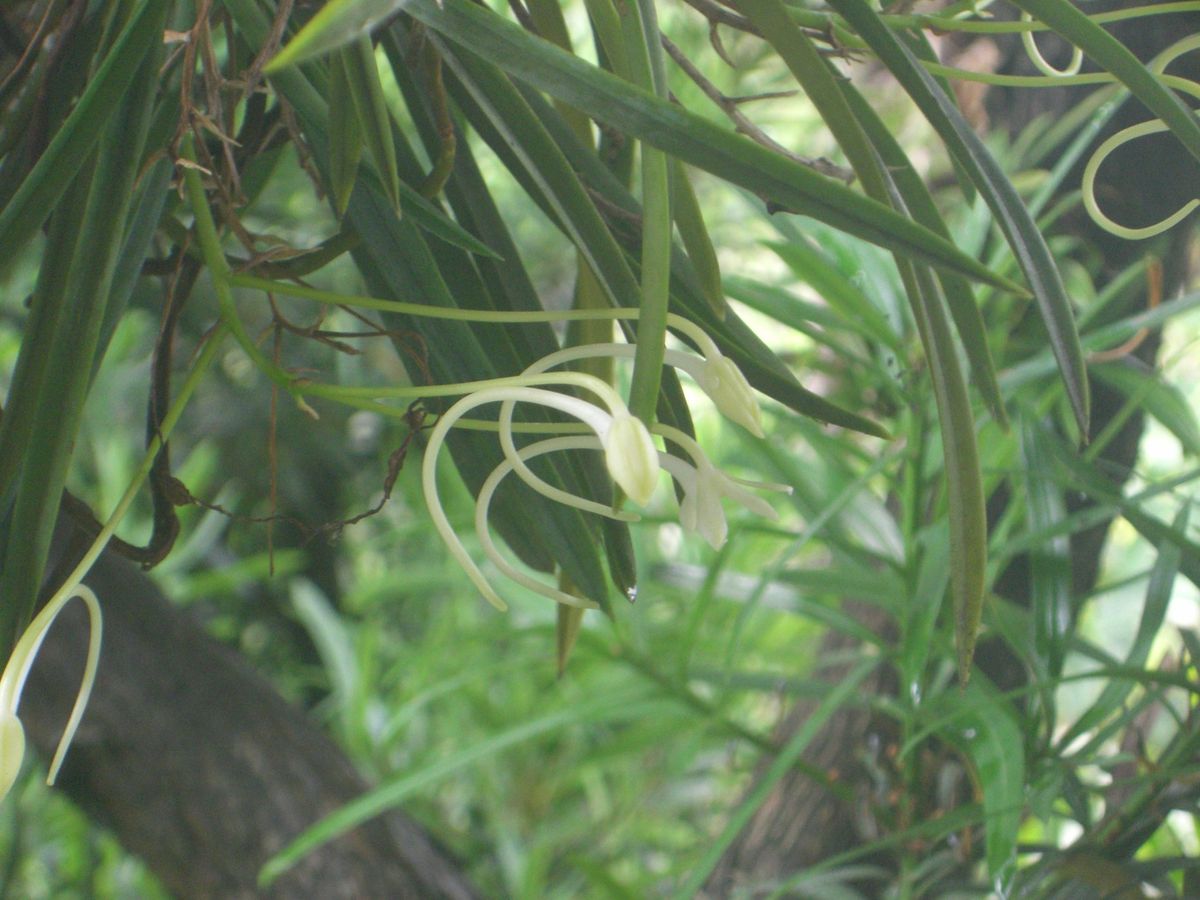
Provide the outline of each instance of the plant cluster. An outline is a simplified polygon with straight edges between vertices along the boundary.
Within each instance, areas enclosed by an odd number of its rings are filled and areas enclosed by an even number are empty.
[[[1137,823],[1123,812],[1097,822],[1085,801],[1071,808],[1089,842],[1065,852],[1038,834],[1038,860],[1016,873],[1025,809],[1054,820],[1057,786],[1077,782],[1075,739],[1094,750],[1150,707],[1171,710],[1176,727],[1128,808],[1160,823],[1198,741],[1189,665],[1155,677],[1147,668],[1176,574],[1199,578],[1185,502],[1170,525],[1114,484],[1097,459],[1141,402],[1194,452],[1195,421],[1176,391],[1121,364],[1149,332],[1199,301],[1158,296],[1155,261],[1132,265],[1113,283],[1150,285],[1151,309],[1115,311],[1120,291],[1103,289],[1080,315],[1079,274],[1064,267],[1041,213],[1086,152],[1078,201],[1097,225],[1123,240],[1169,239],[1200,203],[1192,197],[1155,225],[1122,225],[1105,213],[1099,175],[1124,144],[1169,132],[1177,153],[1200,160],[1200,124],[1183,97],[1200,98],[1196,82],[1166,71],[1200,46],[1189,34],[1144,63],[1103,28],[1112,21],[1200,11],[1188,1],[1091,15],[1061,0],[1014,0],[1020,20],[993,20],[987,3],[960,1],[929,15],[840,0],[817,7],[774,0],[688,1],[722,57],[721,28],[753,41],[800,87],[842,158],[814,160],[783,148],[669,38],[654,0],[585,2],[594,57],[581,54],[556,0],[514,1],[512,17],[467,0],[331,0],[305,22],[291,2],[126,0],[101,4],[28,3],[28,48],[0,81],[0,264],[38,267],[0,427],[0,644],[12,649],[0,685],[0,797],[15,783],[26,743],[17,708],[31,663],[57,613],[76,596],[87,605],[93,628],[83,686],[49,773],[52,782],[79,722],[97,669],[102,601],[85,585],[90,567],[109,546],[150,566],[167,555],[180,530],[173,506],[195,500],[172,474],[167,441],[230,341],[271,388],[272,415],[281,397],[310,417],[339,405],[410,426],[384,486],[388,497],[414,431],[424,438],[420,483],[432,527],[479,592],[499,610],[507,606],[485,569],[555,602],[559,668],[580,636],[584,609],[621,615],[609,601],[671,574],[639,572],[627,502],[647,508],[665,469],[676,486],[679,525],[715,551],[700,599],[713,596],[733,542],[723,501],[731,500],[780,533],[795,540],[745,600],[749,608],[818,540],[846,585],[867,584],[899,635],[892,643],[838,611],[824,619],[871,646],[800,730],[779,744],[722,719],[733,733],[777,754],[765,777],[678,886],[683,895],[700,890],[765,796],[798,763],[818,729],[886,662],[902,689],[875,701],[897,739],[876,780],[903,785],[903,797],[873,809],[911,859],[982,824],[986,878],[1002,892],[1072,878],[1072,863],[1128,838]],[[122,319],[151,278],[163,280],[144,458],[103,526],[64,491],[96,372]],[[1098,84],[1105,105],[1077,135],[1055,134],[1057,158],[1034,193],[1026,195],[954,104],[951,78],[1030,88]],[[1133,649],[1119,662],[1078,636],[1064,540],[1117,511],[1157,548]],[[702,171],[762,203],[779,233],[778,256],[822,301],[807,304],[785,290],[723,273],[692,178]],[[934,133],[971,208],[964,224],[947,215],[890,124],[839,67],[860,54],[885,66]],[[484,146],[573,250],[570,308],[549,310],[484,172]],[[302,249],[253,231],[246,214],[286,160],[294,160],[330,206],[337,231]],[[407,383],[323,377],[287,362],[287,334],[348,354],[365,338],[385,338],[396,350]],[[929,38],[947,32],[1020,35],[1038,77],[964,72],[939,62]],[[680,372],[745,434],[769,482],[734,477],[700,440]],[[835,376],[835,397],[816,392],[742,315],[747,307],[809,335]],[[384,790],[304,834],[263,870],[269,879],[401,794]],[[60,507],[90,529],[89,548],[37,613]],[[446,447],[473,498],[472,526],[483,564],[443,506],[437,471]],[[178,388],[171,385],[185,302],[211,288],[208,328]],[[984,624],[1019,656],[1028,678],[1006,692],[975,661]],[[951,755],[966,762],[974,778],[970,799],[920,798],[917,787]],[[1059,734],[1055,690],[1105,671],[1104,692]],[[154,501],[153,537],[141,549],[114,536],[147,481]],[[639,657],[643,673],[705,716],[723,716],[691,687],[686,655],[677,679]],[[833,487],[817,486],[773,442],[792,428],[812,447]],[[897,539],[872,545],[844,523],[882,477],[890,479],[870,524]],[[1035,554],[1026,604],[1001,599],[997,582],[1023,552]],[[1127,402],[1097,433],[1092,417],[1092,380],[1119,387]],[[1089,144],[1130,95],[1153,117]],[[1050,29],[1071,44],[1071,62],[1061,70],[1043,58],[1034,36]],[[794,535],[762,492],[786,494],[808,523]],[[679,80],[715,102],[722,122],[675,100]],[[349,259],[361,293],[313,286]],[[280,309],[293,302],[322,309],[317,325],[299,326]],[[355,333],[323,327],[331,309],[361,324]],[[1093,657],[1100,669],[1068,674],[1067,654]],[[1161,697],[1168,687],[1186,692],[1183,713]],[[1084,492],[1095,506],[1068,510],[1071,492]],[[896,437],[885,452],[866,451],[863,442]],[[633,361],[624,396],[616,361]],[[805,772],[832,792],[835,776]],[[845,429],[835,441],[817,423]]]

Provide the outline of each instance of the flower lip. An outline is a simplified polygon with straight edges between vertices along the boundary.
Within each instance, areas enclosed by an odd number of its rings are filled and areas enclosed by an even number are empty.
[[[769,503],[749,491],[748,487],[790,493],[790,487],[776,484],[744,481],[733,478],[716,468],[696,442],[684,433],[670,426],[660,425],[654,430],[682,448],[693,458],[694,465],[676,457],[663,454],[662,464],[684,489],[684,497],[680,504],[680,523],[686,531],[699,534],[715,549],[720,549],[727,539],[728,526],[722,505],[723,498],[732,499],[759,516],[770,519],[778,519],[778,513]]]

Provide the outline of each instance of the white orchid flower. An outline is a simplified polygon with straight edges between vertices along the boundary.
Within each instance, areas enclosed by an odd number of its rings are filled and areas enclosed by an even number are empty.
[[[791,494],[792,488],[786,485],[737,479],[717,469],[696,442],[683,432],[669,426],[661,425],[654,430],[681,447],[693,458],[694,465],[672,455],[663,454],[659,461],[684,489],[684,497],[680,504],[680,523],[687,532],[698,533],[715,549],[720,549],[728,537],[728,526],[722,503],[725,498],[732,499],[759,516],[773,520],[778,519],[778,514],[770,504],[749,490],[751,488]]]
[[[698,327],[695,334],[706,338],[702,345],[709,355],[703,357],[687,352],[671,349],[665,351],[664,362],[689,374],[710,398],[721,413],[744,427],[757,437],[763,437],[761,413],[753,390],[736,364],[722,354]],[[524,482],[548,497],[586,511],[623,521],[637,521],[639,517],[604,504],[568,493],[547,483],[529,469],[518,452],[513,437],[512,422],[515,403],[507,400],[502,406],[499,418],[500,440],[507,459],[512,463],[513,469]],[[540,374],[561,365],[581,359],[598,357],[635,358],[636,345],[617,343],[605,343],[566,348],[547,355],[525,369],[521,377]]]
[[[648,501],[657,480],[657,471],[636,471],[633,465],[637,460],[644,464],[655,458],[645,445],[653,449],[653,441],[640,421],[633,425],[625,403],[609,384],[593,376],[580,373],[563,373],[567,378],[560,380],[558,375],[552,383],[566,383],[584,387],[596,395],[607,406],[615,424],[619,421],[618,445],[625,445],[622,453],[606,454],[606,463],[614,481],[636,502],[643,505]],[[516,400],[506,400],[502,404],[498,422],[501,446],[518,477],[533,489],[556,501],[575,508],[627,522],[639,521],[638,515],[614,509],[609,505],[576,495],[550,484],[532,471],[521,459],[513,438],[512,418]],[[561,362],[554,358],[564,351],[558,351],[531,365],[517,378],[522,382],[543,377],[544,372]],[[637,489],[636,493],[626,488],[626,481]]]
[[[58,591],[33,620],[18,641],[0,678],[0,800],[7,796],[19,773],[25,749],[25,733],[17,714],[22,692],[32,664],[51,625],[66,603],[78,596],[85,604],[91,620],[91,628],[87,658],[79,692],[48,772],[47,784],[53,784],[84,712],[95,680],[101,642],[102,613],[96,595],[86,585],[76,585],[73,589]]]
[[[742,481],[726,475],[712,465],[704,456],[696,467],[681,458],[657,450],[659,464],[677,480],[684,490],[684,498],[680,506],[681,525],[690,533],[698,533],[715,549],[720,549],[727,537],[728,529],[722,505],[723,498],[734,499],[752,512],[769,519],[779,518],[774,508],[748,490],[747,486],[791,492],[786,486]],[[476,533],[485,554],[496,569],[507,578],[559,603],[582,608],[597,608],[595,603],[562,591],[519,570],[502,555],[491,535],[488,520],[491,501],[502,479],[515,469],[512,460],[507,459],[492,471],[479,491],[475,514]],[[551,452],[583,449],[600,450],[604,447],[597,438],[589,436],[564,436],[540,441],[521,448],[517,453],[522,462]]]
[[[449,430],[468,411],[482,405],[507,401],[536,403],[576,417],[593,431],[605,453],[608,470],[621,489],[637,503],[646,503],[653,492],[659,469],[658,455],[651,437],[643,424],[629,413],[623,402],[611,387],[599,379],[582,373],[560,373],[553,375],[536,375],[520,379],[520,386],[506,386],[481,389],[460,399],[441,416],[430,434],[422,466],[422,483],[432,520],[448,548],[486,599],[500,610],[507,608],[469,556],[450,524],[440,503],[435,477],[437,456]],[[578,398],[532,385],[565,384],[588,389],[606,401],[610,411]],[[573,499],[573,495],[558,491]]]

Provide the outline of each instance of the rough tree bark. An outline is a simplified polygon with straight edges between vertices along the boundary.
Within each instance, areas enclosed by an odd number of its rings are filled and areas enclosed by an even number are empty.
[[[94,693],[57,785],[98,822],[112,829],[125,847],[142,857],[170,891],[183,898],[452,898],[466,900],[479,896],[456,862],[412,820],[398,810],[379,817],[311,854],[264,892],[255,883],[262,863],[313,822],[362,793],[368,786],[334,742],[300,710],[292,706],[230,649],[212,639],[187,613],[172,606],[153,582],[131,563],[106,554],[85,581],[102,598],[105,620],[103,651]],[[32,743],[44,756],[53,751],[75,696],[86,650],[87,619],[81,608],[67,608],[47,639],[28,682],[22,716]]]

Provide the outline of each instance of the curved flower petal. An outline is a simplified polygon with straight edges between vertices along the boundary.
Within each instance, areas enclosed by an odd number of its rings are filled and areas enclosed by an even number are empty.
[[[551,586],[517,569],[503,557],[491,535],[488,523],[488,515],[492,499],[501,481],[514,468],[511,461],[506,459],[491,472],[479,491],[475,512],[475,527],[483,551],[499,572],[511,580],[561,604],[585,609],[598,608],[598,604],[593,601],[570,594]],[[520,449],[519,456],[523,461],[542,454],[562,450],[603,450],[600,440],[591,436],[571,436],[543,440]]]

